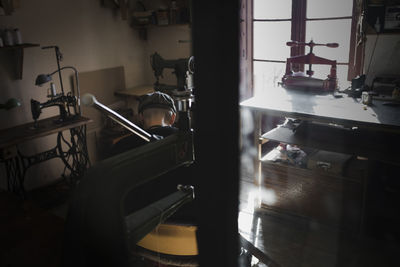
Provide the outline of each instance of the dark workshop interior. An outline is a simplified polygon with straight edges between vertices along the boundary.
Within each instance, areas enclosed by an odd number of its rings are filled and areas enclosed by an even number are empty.
[[[400,0],[232,0],[212,1],[186,0],[0,0],[0,266],[82,266],[236,266],[240,267],[395,266],[400,265]]]

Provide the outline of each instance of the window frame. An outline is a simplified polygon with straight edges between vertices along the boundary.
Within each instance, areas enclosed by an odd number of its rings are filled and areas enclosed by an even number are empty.
[[[349,81],[356,76],[361,74],[362,70],[363,47],[362,46],[358,49],[359,44],[356,44],[356,34],[358,19],[361,13],[362,6],[362,1],[358,0],[353,0],[352,16],[323,17],[313,18],[307,18],[307,0],[292,0],[292,17],[289,19],[255,19],[253,10],[254,4],[254,0],[248,0],[246,13],[250,15],[251,34],[246,37],[251,39],[251,52],[247,47],[247,54],[251,54],[251,61],[246,63],[251,65],[251,76],[253,76],[253,69],[254,62],[285,63],[286,65],[286,60],[278,60],[260,59],[254,58],[253,44],[254,38],[254,23],[259,22],[268,22],[291,21],[291,38],[293,41],[306,42],[306,25],[307,21],[338,20],[351,19],[350,39],[349,48],[349,57],[348,62],[338,62],[337,65],[348,65],[347,80]],[[300,47],[291,47],[290,54],[291,57],[305,54],[305,46]],[[304,72],[304,64],[297,67]],[[253,95],[253,83],[251,89]]]

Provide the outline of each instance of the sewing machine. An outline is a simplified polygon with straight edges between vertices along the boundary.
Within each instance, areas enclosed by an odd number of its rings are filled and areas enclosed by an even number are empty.
[[[321,91],[333,91],[337,89],[336,60],[331,60],[324,58],[316,56],[313,52],[313,48],[316,46],[324,46],[332,48],[335,48],[339,46],[337,43],[332,43],[322,44],[314,43],[312,39],[309,43],[305,43],[293,41],[287,42],[287,46],[293,47],[304,46],[309,46],[310,50],[307,55],[303,55],[287,58],[285,75],[282,77],[282,81],[278,84],[286,88],[291,89],[303,89]],[[312,69],[313,64],[331,65],[330,73],[331,74],[327,75],[327,79],[319,79],[312,77],[314,73]],[[305,76],[303,72],[294,71],[294,64],[299,65],[308,64],[308,69]]]
[[[179,119],[180,127],[187,129],[190,127],[190,111],[194,98],[193,92],[194,86],[194,57],[172,60],[164,60],[157,52],[151,55],[151,64],[156,80],[154,87],[155,91],[160,91],[169,94],[174,100],[178,110],[180,111]],[[164,68],[169,68],[174,69],[174,73],[177,78],[177,85],[168,85],[159,83],[159,77],[162,77]]]
[[[77,114],[76,109],[77,99],[76,97],[69,94],[65,95],[61,94],[57,96],[53,97],[52,95],[49,100],[43,103],[39,103],[41,102],[31,99],[31,110],[33,119],[36,125],[38,119],[42,111],[42,109],[57,106],[59,109],[60,116],[56,123],[60,123],[66,120],[70,117],[73,116],[70,109],[71,106],[74,110],[74,114]]]
[[[42,109],[55,106],[59,106],[60,118],[54,122],[61,123],[77,114],[80,114],[80,92],[79,85],[78,72],[75,68],[71,66],[67,66],[61,67],[60,62],[63,57],[58,46],[46,46],[41,49],[54,49],[56,58],[57,65],[58,69],[49,74],[39,74],[36,79],[35,84],[37,86],[42,86],[50,81],[50,87],[48,90],[48,96],[49,100],[43,103],[39,103],[41,102],[31,99],[31,108],[32,116],[34,120],[34,126],[37,127],[37,120],[41,113]],[[66,94],[64,92],[63,82],[61,72],[61,71],[65,69],[71,69],[75,72],[76,87],[78,95],[79,96],[75,96],[72,91]],[[52,75],[56,74],[58,73],[60,81],[61,90],[58,94],[55,85],[52,81]],[[75,111],[71,113],[71,107]]]
[[[157,52],[150,56],[151,61],[151,65],[155,75],[156,79],[154,86],[155,90],[160,91],[167,93],[174,90],[180,91],[189,90],[193,90],[193,84],[194,62],[194,57],[178,59],[174,60],[164,60]],[[163,72],[164,68],[174,69],[174,73],[177,78],[177,85],[168,85],[159,83],[159,78],[163,76]]]

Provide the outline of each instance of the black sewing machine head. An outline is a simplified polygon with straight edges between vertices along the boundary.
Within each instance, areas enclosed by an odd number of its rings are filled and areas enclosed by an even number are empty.
[[[183,91],[192,89],[192,75],[194,71],[194,57],[178,59],[174,60],[164,60],[156,51],[151,57],[151,65],[154,72],[155,78],[156,76],[155,90],[162,91],[167,93],[173,90]],[[164,68],[174,69],[174,73],[177,78],[177,85],[168,85],[159,83],[159,76],[163,77],[163,72]]]
[[[66,66],[61,68],[60,63],[63,57],[58,46],[46,46],[41,49],[54,49],[56,57],[57,63],[57,70],[49,74],[41,74],[37,76],[35,83],[36,86],[42,86],[50,81],[50,88],[48,90],[48,96],[49,100],[43,103],[39,103],[41,102],[31,99],[31,109],[32,115],[34,122],[34,127],[37,127],[37,120],[41,113],[42,109],[54,106],[58,106],[60,115],[58,119],[54,121],[57,123],[61,123],[68,119],[80,114],[80,94],[78,76],[78,72],[74,67],[70,66]],[[72,91],[66,94],[64,92],[63,82],[61,72],[64,69],[73,69],[75,73],[76,82],[77,86],[78,97],[75,96]],[[52,77],[54,74],[58,74],[60,80],[61,92],[57,93],[54,83],[52,82]],[[71,108],[73,111],[72,113]]]
[[[57,106],[59,107],[60,116],[58,120],[55,121],[59,123],[63,122],[72,116],[73,116],[70,110],[70,106],[71,107],[75,108],[77,101],[76,97],[69,94],[67,95],[61,95],[51,99],[43,103],[39,103],[41,102],[31,99],[31,108],[32,116],[34,120],[34,121],[36,125],[37,120],[39,117],[42,111],[42,109],[50,107]]]
[[[51,83],[51,87],[47,96],[49,100],[43,103],[39,103],[41,102],[31,99],[31,105],[32,119],[33,117],[35,128],[37,125],[37,121],[42,111],[42,109],[55,106],[59,107],[59,118],[54,122],[59,123],[63,122],[75,114],[77,114],[76,108],[77,106],[77,99],[70,91],[66,96],[62,93],[57,94],[53,83]],[[71,107],[74,111],[74,113],[71,112]]]

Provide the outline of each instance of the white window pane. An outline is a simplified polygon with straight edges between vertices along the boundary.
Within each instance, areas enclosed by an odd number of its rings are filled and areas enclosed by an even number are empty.
[[[286,42],[290,41],[291,33],[290,35],[291,26],[291,22],[254,22],[254,40],[253,44],[254,48],[254,58],[257,59],[280,60],[285,60],[290,54],[290,47],[286,46]]]
[[[254,0],[254,18],[257,19],[290,19],[291,17],[292,0]]]
[[[347,82],[348,66],[346,65],[341,65],[337,66],[337,73],[338,85],[340,89],[345,89],[350,86],[350,82],[348,80]],[[313,65],[311,69],[315,72],[314,73],[313,77],[321,79],[326,79],[329,74],[330,74],[330,70],[331,66],[329,65]],[[308,70],[308,65],[304,67]]]
[[[352,14],[353,0],[307,0],[307,18],[315,18],[330,17],[334,17],[351,16]]]
[[[286,63],[259,62],[255,61],[253,65],[254,70],[253,74],[254,82],[254,95],[257,95],[261,93],[266,91],[270,87],[276,87],[281,80],[285,72],[286,67]]]
[[[347,63],[349,59],[350,36],[351,30],[351,19],[345,19],[343,20],[315,21],[308,21],[306,25],[306,42],[309,42],[312,38],[315,43],[338,43],[340,47],[336,48],[331,48],[318,46],[314,48],[314,54],[318,56],[326,58],[332,60],[337,60],[337,62]],[[310,48],[306,47],[306,52],[307,54]]]

